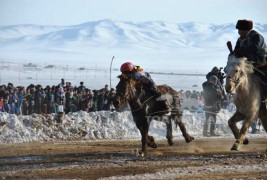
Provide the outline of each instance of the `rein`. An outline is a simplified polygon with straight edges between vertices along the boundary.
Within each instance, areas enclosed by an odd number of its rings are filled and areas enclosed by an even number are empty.
[[[135,109],[136,110],[132,110],[132,112],[136,112],[142,109],[143,106],[150,100],[155,96],[153,95],[151,96],[142,103],[139,108]]]
[[[150,100],[155,96],[153,95],[151,96],[142,103],[139,108],[132,110],[132,112],[136,112],[142,109],[143,106]],[[135,88],[132,88],[132,84],[130,83],[131,94],[133,95],[134,94],[133,89]]]

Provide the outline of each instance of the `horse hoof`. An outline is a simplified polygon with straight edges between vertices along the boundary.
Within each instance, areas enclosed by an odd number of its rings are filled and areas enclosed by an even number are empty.
[[[154,137],[152,136],[148,136],[148,140],[147,145],[152,148],[157,148],[158,146],[155,142]]]
[[[232,150],[239,151],[239,144],[236,144],[236,143],[232,146],[231,150],[234,151]]]
[[[154,148],[154,149],[158,147],[159,146],[155,143],[151,144],[147,144],[149,147]]]
[[[171,147],[174,143],[172,139],[168,139],[168,143]]]
[[[246,145],[249,143],[248,137],[247,139],[246,137],[243,141],[243,144]]]
[[[140,151],[139,154],[140,157],[144,157],[145,155],[146,154],[142,151]]]
[[[193,137],[189,135],[188,134],[185,138],[186,143],[189,143],[194,140],[194,137]]]

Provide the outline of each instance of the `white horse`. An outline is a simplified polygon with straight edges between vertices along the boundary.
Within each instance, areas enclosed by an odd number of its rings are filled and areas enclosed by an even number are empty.
[[[226,78],[226,83],[225,88],[228,93],[232,93],[235,89],[236,95],[234,100],[236,107],[236,111],[233,116],[229,119],[228,124],[232,131],[234,135],[236,140],[231,149],[232,150],[239,150],[241,143],[246,144],[250,143],[246,137],[245,137],[251,125],[255,119],[260,119],[266,132],[267,132],[267,113],[265,104],[261,90],[262,82],[261,84],[261,79],[258,75],[254,73],[254,69],[252,64],[246,60],[248,58],[237,58],[233,55],[229,55],[227,65],[225,68]],[[236,123],[243,120],[244,121],[241,129],[239,130],[236,125]]]

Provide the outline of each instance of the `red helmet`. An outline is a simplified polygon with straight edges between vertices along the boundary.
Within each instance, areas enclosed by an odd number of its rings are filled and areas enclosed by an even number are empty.
[[[134,65],[130,62],[125,62],[127,63],[123,63],[121,66],[120,71],[123,72],[130,72],[134,70],[135,69]]]

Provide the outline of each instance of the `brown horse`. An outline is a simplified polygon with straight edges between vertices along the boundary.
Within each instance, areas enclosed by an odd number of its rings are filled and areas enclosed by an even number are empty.
[[[168,103],[172,106],[171,115],[167,116],[167,112],[163,108],[162,102],[155,101],[156,97],[153,96],[149,90],[148,90],[137,81],[122,74],[119,76],[120,80],[116,88],[116,94],[114,98],[114,105],[117,109],[123,106],[128,102],[130,106],[133,118],[141,134],[142,138],[141,140],[142,144],[142,149],[140,153],[142,156],[147,154],[147,145],[153,148],[157,148],[157,144],[154,142],[154,138],[148,135],[149,127],[151,120],[156,120],[165,122],[167,126],[167,133],[166,137],[168,140],[169,145],[173,145],[172,126],[171,119],[173,119],[180,128],[187,143],[191,142],[194,138],[187,133],[185,125],[182,121],[182,117],[181,100],[179,93],[170,87],[166,85],[162,86],[157,86],[166,98]]]
[[[263,100],[261,89],[262,84],[261,79],[258,75],[254,73],[253,65],[248,62],[246,58],[237,58],[231,54],[228,58],[227,66],[225,67],[226,79],[226,83],[225,87],[227,92],[232,93],[235,89],[236,95],[234,100],[236,107],[236,111],[233,116],[229,119],[228,123],[234,135],[236,140],[231,149],[232,150],[239,150],[241,143],[248,144],[249,140],[245,137],[251,125],[255,119],[259,118],[261,121],[266,132],[267,132],[267,113],[265,104]],[[237,129],[236,123],[243,120],[244,121],[241,130]]]

